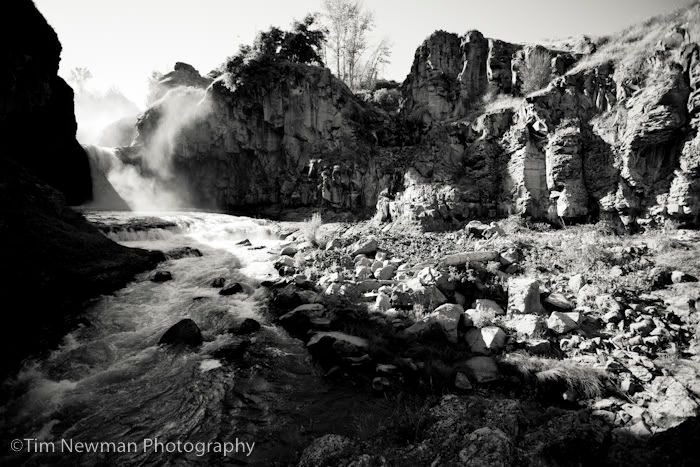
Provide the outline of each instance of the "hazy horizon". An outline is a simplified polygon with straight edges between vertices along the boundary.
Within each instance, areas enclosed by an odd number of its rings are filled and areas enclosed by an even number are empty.
[[[63,46],[60,74],[66,77],[74,66],[91,69],[93,86],[102,90],[114,87],[139,106],[144,107],[148,76],[152,71],[169,72],[177,61],[190,63],[204,75],[238,50],[238,45],[252,42],[257,32],[272,25],[286,27],[296,18],[321,10],[321,0],[239,2],[222,0],[200,0],[194,7],[191,2],[159,0],[96,1],[92,0],[35,0],[36,5],[56,31]],[[415,50],[428,35],[439,28],[460,34],[475,28],[488,37],[523,43],[585,34],[595,36],[610,34],[655,15],[664,14],[690,4],[693,0],[624,0],[612,2],[602,0],[576,1],[536,0],[525,5],[515,0],[505,0],[498,3],[450,0],[431,1],[365,0],[364,5],[375,12],[375,30],[371,36],[374,41],[386,36],[392,43],[391,63],[385,67],[384,78],[402,81],[409,72]]]

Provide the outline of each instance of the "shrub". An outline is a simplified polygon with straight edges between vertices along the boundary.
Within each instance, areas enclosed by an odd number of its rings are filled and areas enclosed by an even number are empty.
[[[311,218],[307,219],[301,228],[305,239],[315,245],[320,247],[323,242],[320,237],[319,232],[320,227],[322,224],[322,219],[321,214],[317,212],[313,214]]]
[[[399,90],[395,88],[394,89],[382,88],[374,92],[373,96],[373,100],[375,104],[387,112],[393,112],[399,109],[400,104],[402,96]]]
[[[529,94],[545,87],[551,81],[551,57],[547,51],[537,48],[530,53],[521,67],[520,71],[522,82],[522,90],[523,94]]]

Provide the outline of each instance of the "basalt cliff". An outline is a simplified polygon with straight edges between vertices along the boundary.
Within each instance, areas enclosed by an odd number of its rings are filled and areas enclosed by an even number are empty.
[[[282,207],[325,206],[373,214],[381,221],[412,221],[429,230],[442,229],[473,218],[501,217],[516,214],[559,223],[607,221],[627,230],[671,220],[697,225],[700,211],[699,150],[700,60],[693,22],[699,14],[697,5],[682,13],[654,24],[654,33],[632,40],[629,32],[596,41],[585,39],[544,46],[513,44],[484,37],[478,30],[459,35],[438,30],[418,47],[409,75],[399,89],[401,108],[389,111],[351,91],[327,69],[285,62],[260,70],[258,76],[231,92],[219,78],[212,83],[183,63],[162,82],[166,88],[181,84],[205,89],[213,110],[204,118],[187,126],[178,136],[174,149],[175,176],[192,188],[197,204],[236,212],[270,204]],[[549,83],[538,91],[524,95],[522,71],[532,53],[547,54]],[[134,146],[125,151],[127,160],[147,144],[167,96],[164,92],[160,100],[140,118]]]
[[[88,157],[75,139],[76,129],[72,89],[57,75],[61,46],[55,33],[31,1],[12,1],[5,9],[0,28],[3,48],[0,70],[0,155],[0,242],[3,246],[0,257],[5,272],[0,283],[0,299],[6,308],[3,318],[9,335],[0,344],[3,357],[0,374],[13,368],[27,355],[56,342],[70,324],[67,318],[83,310],[82,302],[88,298],[120,288],[137,273],[155,265],[163,254],[122,247],[107,238],[70,207],[92,199],[92,185]],[[98,174],[93,174],[97,180],[105,180]]]

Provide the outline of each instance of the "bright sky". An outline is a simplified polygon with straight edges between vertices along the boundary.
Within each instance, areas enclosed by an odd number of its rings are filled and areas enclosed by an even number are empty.
[[[147,77],[153,70],[169,72],[176,61],[188,62],[204,75],[238,50],[238,44],[252,42],[257,31],[273,25],[288,26],[294,18],[302,18],[306,13],[321,10],[321,0],[34,0],[37,6],[57,32],[63,46],[61,73],[65,77],[74,66],[88,67],[94,76],[94,84],[101,88],[115,86],[139,106],[144,106]],[[435,29],[461,33],[477,28],[486,36],[516,42],[533,42],[545,38],[559,38],[584,34],[596,36],[611,33],[652,16],[669,12],[689,4],[693,0],[364,0],[365,7],[375,11],[376,39],[387,36],[393,44],[391,62],[385,69],[385,77],[402,81],[409,71],[416,47]]]

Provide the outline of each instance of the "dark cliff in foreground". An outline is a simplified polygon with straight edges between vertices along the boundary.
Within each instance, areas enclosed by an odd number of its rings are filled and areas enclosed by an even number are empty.
[[[14,1],[3,9],[1,31],[3,47],[0,71],[0,200],[2,207],[0,214],[0,261],[5,272],[0,283],[0,300],[4,305],[4,324],[9,336],[2,340],[0,351],[3,356],[0,372],[5,373],[31,352],[45,348],[63,335],[69,316],[82,310],[82,301],[102,293],[108,293],[124,285],[136,273],[151,267],[161,258],[161,254],[122,247],[105,237],[66,204],[79,204],[92,198],[92,187],[87,156],[75,138],[76,127],[71,88],[57,75],[61,46],[55,33],[31,1]]]
[[[487,38],[475,30],[462,36],[442,31],[433,34],[417,49],[412,69],[400,89],[400,110],[388,111],[355,95],[326,69],[282,62],[258,71],[258,76],[231,92],[215,81],[206,91],[214,106],[208,117],[182,130],[174,147],[174,164],[184,183],[192,185],[201,205],[234,211],[272,203],[281,207],[320,206],[375,212],[380,221],[407,221],[431,230],[458,226],[470,219],[516,214],[559,223],[607,221],[628,231],[672,221],[698,225],[700,210],[700,184],[698,172],[698,95],[700,91],[697,26],[700,8],[696,5],[667,17],[658,18],[609,38],[543,46],[514,44]],[[157,120],[158,110],[170,97],[164,97],[141,117],[136,145],[131,152],[146,144]],[[181,64],[166,84],[205,87],[209,84],[192,68]],[[524,83],[532,57],[544,57],[547,78],[534,93]]]

